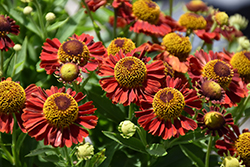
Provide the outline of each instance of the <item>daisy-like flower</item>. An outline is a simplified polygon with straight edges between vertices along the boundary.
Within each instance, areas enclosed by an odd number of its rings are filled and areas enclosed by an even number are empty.
[[[0,50],[8,51],[9,49],[15,45],[13,41],[6,35],[10,33],[12,34],[17,35],[20,33],[19,25],[16,25],[14,20],[12,19],[8,16],[0,15]]]
[[[144,57],[146,51],[142,51],[139,55],[135,54],[135,50],[126,54],[121,51],[117,54],[115,56],[111,55],[104,61],[100,69],[98,74],[103,77],[99,82],[103,90],[107,92],[106,96],[111,99],[113,103],[120,103],[126,106],[132,104],[130,103],[135,103],[139,105],[139,99],[145,99],[153,94],[158,91],[161,86],[161,81],[165,78],[164,70],[164,66],[162,61],[155,61],[150,64],[146,63],[151,59]]]
[[[25,133],[26,133],[26,131],[23,126],[22,123],[21,114],[23,113],[23,109],[25,105],[26,98],[29,98],[30,94],[33,90],[34,85],[31,85],[24,90],[24,88],[18,83],[15,82],[10,78],[5,79],[2,79],[0,83],[0,132],[4,133],[12,133],[13,129],[14,122],[14,118],[13,116],[15,115],[18,124],[21,130]]]
[[[107,1],[108,0],[85,0],[85,1],[88,6],[90,10],[91,11],[95,12],[96,10],[105,5],[106,5]],[[84,8],[85,8],[84,4],[83,7]]]
[[[88,131],[85,129],[91,129],[96,126],[98,117],[93,115],[96,108],[92,105],[92,101],[87,102],[79,106],[78,104],[84,97],[81,92],[77,94],[69,88],[66,92],[65,87],[59,88],[53,86],[49,89],[43,90],[39,87],[35,87],[36,92],[31,94],[31,95],[26,101],[26,106],[22,115],[23,125],[31,137],[35,137],[37,141],[44,139],[44,145],[51,145],[54,147],[62,147],[66,145],[67,147],[71,147],[73,143],[77,144],[78,142],[82,142],[84,138],[88,136]]]
[[[197,96],[197,92],[193,89],[186,88],[186,84],[182,86],[180,78],[174,79],[167,75],[166,82],[166,87],[160,90],[155,94],[153,98],[149,98],[141,101],[141,111],[135,112],[135,116],[139,117],[138,122],[145,130],[149,130],[149,134],[150,133],[154,135],[161,136],[164,140],[169,139],[172,137],[179,137],[179,135],[184,135],[189,130],[194,130],[198,127],[195,121],[182,115],[182,110],[186,111],[190,116],[194,115],[192,108],[200,109],[202,107],[201,100]]]
[[[208,10],[208,6],[203,1],[199,0],[194,0],[190,1],[190,2],[186,4],[186,7],[189,11],[194,12],[203,12]]]
[[[121,38],[119,37],[115,39],[111,41],[111,42],[107,48],[107,52],[109,56],[111,53],[112,55],[116,55],[121,49],[122,51],[122,52],[126,54],[126,53],[130,52],[136,48],[136,47],[133,41],[130,39],[123,37]]]
[[[163,36],[170,32],[172,32],[176,30],[181,30],[183,29],[175,20],[168,16],[164,16],[163,12],[161,12],[160,8],[156,3],[151,0],[137,0],[137,1],[133,3],[132,10],[132,15],[133,15],[135,19],[135,23],[130,27],[130,30],[135,32],[137,33],[141,33],[141,32],[148,35]]]
[[[237,71],[232,69],[231,65],[220,59],[217,52],[209,51],[209,53],[207,53],[202,50],[196,52],[193,57],[192,55],[188,58],[189,64],[188,74],[193,81],[194,82],[203,77],[210,79],[216,80],[219,85],[225,90],[227,96],[230,98],[231,102],[230,107],[233,105],[237,105],[245,95],[245,91],[244,90],[239,84],[241,80]]]
[[[82,71],[86,73],[89,71],[94,71],[99,65],[99,63],[106,54],[106,50],[104,46],[103,46],[101,42],[94,42],[92,36],[83,33],[79,36],[75,34],[66,41],[62,43],[56,38],[52,39],[53,40],[47,39],[44,44],[43,49],[41,53],[40,59],[41,59],[40,67],[45,69],[47,73],[49,75],[53,73],[62,63],[71,62],[78,63]]]
[[[206,129],[207,127],[207,132],[206,130],[205,135],[209,134],[210,133],[210,131],[212,136],[216,136],[216,131],[221,138],[224,134],[227,134],[230,129],[229,129],[228,125],[234,125],[233,119],[231,113],[227,114],[226,115],[226,111],[224,108],[220,113],[220,109],[221,108],[212,106],[208,109],[210,109],[210,111],[208,111],[205,109],[204,109],[201,111],[205,114],[198,113],[197,118],[198,124],[201,129]]]
[[[201,29],[205,29],[206,25],[206,21],[204,17],[200,15],[193,13],[191,13],[187,12],[180,16],[179,21],[180,25],[186,27],[188,29],[194,30]]]
[[[123,5],[132,7],[131,0],[113,0],[112,5],[115,9],[116,8],[123,7]]]
[[[235,155],[240,156],[241,160],[243,160],[243,164],[247,165],[246,166],[246,167],[250,167],[250,149],[249,151],[250,143],[249,139],[250,137],[250,133],[248,129],[244,129],[241,134],[238,127],[239,126],[234,125],[232,126],[234,131],[230,130],[228,134],[224,135],[224,139],[222,140],[217,140],[216,143],[215,148],[219,149],[218,152],[219,155],[222,156],[228,152],[229,151],[231,156]]]

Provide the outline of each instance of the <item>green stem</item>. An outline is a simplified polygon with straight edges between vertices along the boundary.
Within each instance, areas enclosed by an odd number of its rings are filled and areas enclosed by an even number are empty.
[[[137,126],[136,125],[137,132],[144,146],[147,146],[148,145],[146,140],[146,136],[142,133],[141,129]]]
[[[81,86],[83,89],[84,87],[92,76],[95,71],[91,71],[88,75],[87,79],[86,77],[82,85]]]
[[[236,115],[235,120],[236,125],[238,121],[242,116],[247,104],[248,104],[248,103],[250,99],[250,95],[248,95],[243,104],[239,106],[238,107],[238,108],[236,113],[240,113]]]
[[[78,92],[79,94],[80,89],[78,84],[76,82],[72,82],[73,87],[77,94]]]
[[[173,9],[173,0],[169,0],[169,16],[172,17]]]
[[[206,156],[205,167],[209,167],[209,161],[210,155],[212,144],[213,136],[211,135],[209,139],[207,151]]]
[[[116,30],[117,28],[117,10],[118,9],[114,8],[114,18],[113,31],[114,38],[118,37],[117,36]]]
[[[8,150],[6,148],[3,143],[1,139],[2,139],[1,136],[1,132],[0,135],[0,146],[2,150],[5,154],[6,155],[6,159],[12,164],[14,164],[14,160],[12,156]]]
[[[14,64],[13,68],[12,77],[14,77],[16,69],[15,64],[16,66],[17,56],[17,52],[18,54],[17,50],[16,53],[14,55]]]
[[[96,34],[100,42],[101,41],[103,44],[104,46],[104,43],[100,35],[100,28],[96,23],[94,19],[88,6],[85,1],[86,0],[82,0],[82,2],[86,9],[88,14],[89,14],[91,20]]]
[[[129,110],[128,117],[131,121],[134,113],[134,104],[132,102],[129,106]]]
[[[4,52],[2,51],[0,51],[0,77],[4,76],[3,75],[3,71],[4,57]]]
[[[19,167],[19,155],[17,154],[16,145],[16,129],[17,131],[16,127],[16,123],[14,121],[12,136],[12,153],[14,161],[14,165],[18,167]]]
[[[72,166],[73,166],[73,163],[68,152],[68,148],[65,146],[63,147],[66,158],[68,167],[69,165]]]
[[[36,6],[38,13],[38,18],[39,22],[42,32],[43,37],[42,35],[42,37],[44,41],[47,36],[47,31],[45,27],[44,20],[44,16],[43,18],[41,6],[37,0],[35,0],[34,3],[35,7]]]

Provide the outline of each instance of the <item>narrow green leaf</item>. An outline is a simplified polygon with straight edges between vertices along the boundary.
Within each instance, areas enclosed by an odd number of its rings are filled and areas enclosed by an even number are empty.
[[[53,149],[55,148],[40,148],[33,150],[28,154],[24,157],[29,157],[36,156],[42,154],[46,152],[57,152]]]
[[[92,167],[99,166],[106,158],[105,153],[106,149],[104,147],[104,149],[97,153],[91,158],[90,163],[90,167]]]
[[[146,150],[149,154],[157,157],[162,156],[168,155],[167,154],[167,153],[165,149],[163,144],[156,143],[152,143],[154,144],[148,145],[150,146],[146,148]]]
[[[64,25],[69,19],[69,17],[67,18],[66,19],[62,21],[56,22],[53,24],[48,26],[47,29],[48,32],[56,29]]]
[[[107,131],[103,131],[104,135],[117,142],[120,144],[130,148],[131,149],[132,149],[139,152],[146,153],[147,155],[147,153],[144,146],[140,140],[134,137],[132,137],[128,139],[124,139],[124,138],[120,136],[120,134],[115,133]]]
[[[179,145],[183,153],[193,162],[195,166],[200,167],[204,167],[205,166],[202,160],[198,157],[191,151],[184,146],[183,145]]]
[[[105,167],[110,166],[110,164],[113,159],[113,157],[116,151],[119,147],[119,144],[117,142],[113,141],[108,144],[110,145],[105,146],[106,150],[105,153],[107,158],[105,160],[101,165],[100,163],[100,167]]]
[[[23,142],[27,135],[27,133],[22,133],[18,136],[16,144],[16,150],[19,152],[23,143]]]
[[[54,154],[55,155],[51,155],[41,156],[44,160],[55,163],[59,162],[59,160],[60,160],[58,156]]]
[[[16,69],[15,74],[17,74],[23,70],[27,55],[27,47],[28,39],[26,36],[22,44],[22,49],[18,52],[17,56],[17,60],[15,65],[14,68]]]

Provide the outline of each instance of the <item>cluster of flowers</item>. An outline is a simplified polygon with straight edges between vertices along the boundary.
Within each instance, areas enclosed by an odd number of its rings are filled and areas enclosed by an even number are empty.
[[[47,39],[43,46],[40,58],[41,60],[40,67],[45,69],[48,75],[55,74],[62,83],[81,83],[83,78],[81,74],[95,71],[101,78],[99,82],[106,95],[115,104],[119,103],[125,106],[135,104],[140,107],[140,111],[136,111],[135,115],[138,119],[138,124],[153,135],[160,136],[165,140],[183,135],[190,130],[195,130],[198,126],[202,129],[207,129],[206,135],[225,137],[217,141],[215,147],[219,149],[218,154],[223,155],[229,150],[230,155],[238,154],[245,165],[250,166],[249,142],[244,141],[249,139],[250,133],[246,128],[240,134],[238,126],[234,124],[234,119],[231,114],[226,114],[226,109],[237,105],[243,98],[248,96],[247,88],[250,78],[250,51],[244,50],[233,54],[227,51],[215,52],[211,50],[207,53],[202,48],[196,51],[194,55],[190,55],[192,44],[188,36],[193,33],[203,40],[205,44],[209,44],[223,36],[229,41],[243,36],[238,27],[229,21],[226,13],[216,10],[211,10],[203,1],[192,1],[185,6],[189,11],[182,15],[177,21],[161,12],[159,6],[151,0],[138,0],[132,4],[129,0],[114,0],[112,4],[118,15],[116,26],[121,27],[131,24],[130,31],[156,37],[155,41],[145,43],[137,47],[133,40],[123,37],[114,39],[106,49],[101,42],[94,42],[93,37],[84,33],[79,36],[75,34],[62,43],[57,39]],[[88,136],[88,132],[85,128],[90,129],[96,127],[98,117],[94,115],[95,109],[91,101],[79,106],[78,103],[85,97],[81,92],[77,93],[71,89],[59,88],[52,86],[49,90],[44,90],[33,84],[24,89],[17,83],[8,78],[2,80],[0,84],[0,132],[12,132],[14,121],[14,115],[22,131],[39,140],[44,140],[44,144],[56,147],[70,146],[74,143],[82,142],[84,137]],[[19,27],[10,17],[0,16],[1,32],[0,49],[6,51],[15,45],[6,34],[11,33],[18,35]],[[94,11],[109,2],[101,0],[85,0],[90,10]],[[158,54],[152,59],[145,54],[153,52]],[[114,26],[114,18],[110,17],[110,24]],[[185,32],[186,36],[181,35]]]

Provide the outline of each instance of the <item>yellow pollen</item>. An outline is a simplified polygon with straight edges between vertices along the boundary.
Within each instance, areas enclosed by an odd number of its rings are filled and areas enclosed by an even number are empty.
[[[116,64],[114,70],[115,77],[120,86],[128,88],[134,88],[142,86],[142,84],[146,78],[147,74],[147,69],[145,64],[139,59],[135,57],[127,57],[120,59]]]
[[[174,33],[170,33],[166,35],[165,35],[163,39],[162,45],[164,45],[165,46],[167,51],[171,54],[179,58],[180,61],[186,61],[186,59],[189,55],[190,52],[192,48],[192,45],[190,41],[189,42],[189,37],[183,37],[182,35]]]
[[[160,8],[156,3],[151,0],[136,0],[138,1],[134,2],[132,7],[133,13],[137,18],[141,20],[146,21],[151,24],[157,24],[159,19],[160,11],[161,13]]]
[[[43,108],[43,112],[46,119],[51,125],[55,127],[62,128],[66,127],[72,124],[77,119],[79,108],[78,110],[78,105],[74,98],[71,96],[65,93],[56,93],[48,97],[44,104]]]
[[[221,87],[225,89],[226,88],[228,87],[232,80],[233,74],[234,73],[232,69],[231,70],[230,65],[221,60],[217,59],[216,60],[212,60],[210,61],[203,67],[202,72],[203,76],[209,78],[207,79],[212,79],[217,80]]]
[[[208,97],[212,100],[220,100],[222,95],[221,88],[219,84],[213,81],[209,80],[208,80],[204,82],[201,86],[202,91],[204,95],[204,96]]]
[[[14,113],[20,111],[24,106],[26,99],[26,95],[25,91],[21,85],[12,81],[3,81],[1,82],[0,83],[0,114],[5,114]]]
[[[153,107],[154,112],[159,118],[164,119],[169,119],[178,117],[181,113],[184,108],[185,104],[185,100],[184,97],[181,92],[174,88],[168,87],[167,87],[160,90],[155,94],[152,105]]]
[[[2,15],[0,15],[0,36],[5,36],[9,31],[10,33],[11,27],[11,26],[8,20]]]
[[[88,48],[85,44],[85,43],[78,40],[69,40],[63,43],[62,43],[58,50],[59,60],[64,63],[66,62],[70,62],[72,61],[80,64],[80,66],[82,66],[86,65],[90,57],[89,49]]]
[[[66,63],[65,65],[64,63],[60,69],[60,76],[63,80],[67,82],[71,82],[78,77],[79,71],[79,70],[76,64],[72,63]]]
[[[107,48],[108,55],[113,54],[111,55],[116,55],[121,49],[124,54],[125,52],[125,54],[130,52],[136,48],[135,44],[134,43],[131,39],[125,38],[117,38],[113,40]]]
[[[247,77],[245,78],[250,79],[250,52],[248,51],[240,51],[242,52],[235,53],[235,55],[231,58],[230,63],[233,67],[234,68],[236,68],[238,72],[242,77]]]
[[[207,129],[214,130],[219,129],[225,124],[225,120],[222,114],[218,112],[214,111],[211,111],[207,113],[204,116],[204,121],[205,125],[209,128]]]
[[[189,29],[195,30],[200,29],[205,29],[206,27],[206,23],[207,25],[206,21],[203,16],[193,13],[186,13],[182,15],[181,15],[179,19],[179,21],[180,25],[181,25]]]
[[[246,164],[246,166],[249,166],[250,164],[250,132],[244,132],[246,133],[242,133],[237,140],[235,144],[237,151],[239,155],[243,160],[244,164]]]
[[[220,26],[227,25],[228,25],[228,19],[229,19],[228,15],[224,12],[220,12],[216,13],[214,17],[218,25],[219,24]]]

